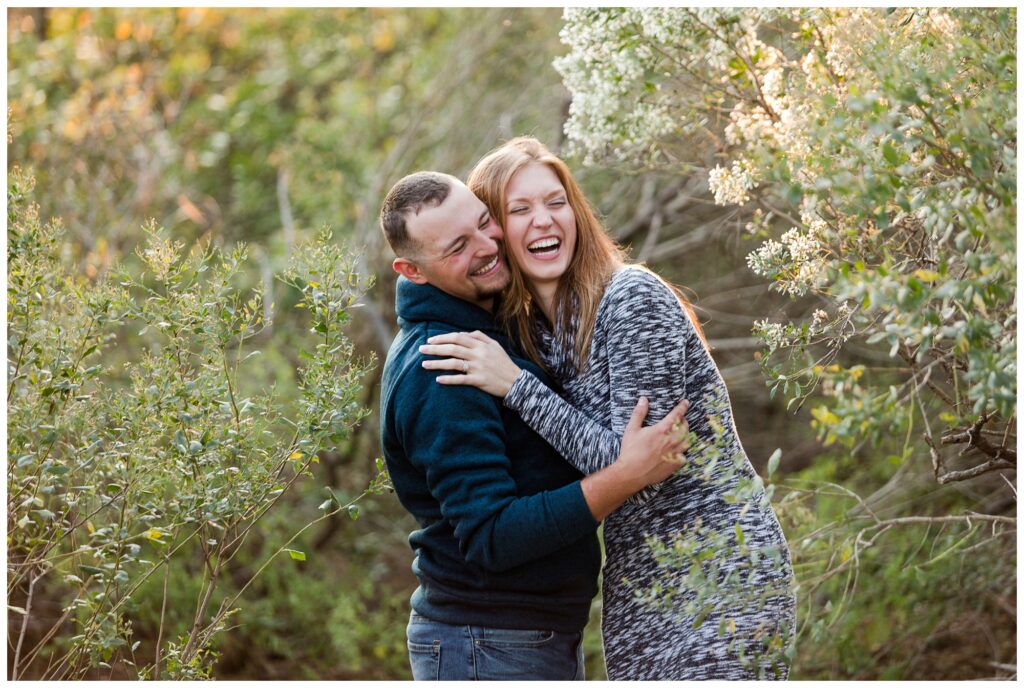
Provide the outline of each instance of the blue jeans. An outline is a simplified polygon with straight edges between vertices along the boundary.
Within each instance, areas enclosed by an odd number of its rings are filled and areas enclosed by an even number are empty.
[[[582,633],[563,633],[546,630],[518,630],[471,626],[456,626],[433,621],[412,611],[407,631],[411,669],[415,680],[584,680]]]

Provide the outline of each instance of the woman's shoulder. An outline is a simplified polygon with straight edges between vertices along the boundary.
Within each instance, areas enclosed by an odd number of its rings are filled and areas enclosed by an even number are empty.
[[[638,265],[625,265],[614,272],[606,288],[604,299],[607,306],[613,308],[679,304],[675,294],[665,281],[648,268]]]
[[[598,315],[598,325],[603,329],[611,327],[619,331],[628,331],[638,335],[642,332],[656,331],[668,336],[682,332],[688,334],[694,330],[693,324],[676,291],[662,278],[644,266],[628,265],[616,271],[609,282]]]

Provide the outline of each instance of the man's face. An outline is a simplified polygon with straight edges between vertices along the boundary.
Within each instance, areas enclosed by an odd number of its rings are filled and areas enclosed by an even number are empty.
[[[475,304],[487,310],[491,310],[494,298],[508,285],[510,278],[501,243],[502,235],[500,227],[491,217],[485,205],[463,184],[454,182],[450,194],[441,205],[423,209],[417,214],[410,214],[406,220],[409,235],[418,246],[415,257],[395,259],[395,269],[413,281],[419,283],[428,283],[453,296]]]

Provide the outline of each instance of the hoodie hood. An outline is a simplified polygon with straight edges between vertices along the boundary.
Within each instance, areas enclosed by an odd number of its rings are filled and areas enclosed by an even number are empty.
[[[493,315],[480,307],[448,294],[429,284],[419,285],[399,275],[396,287],[396,313],[400,326],[405,329],[418,322],[442,322],[460,331],[469,331],[478,330],[490,333],[500,333]]]

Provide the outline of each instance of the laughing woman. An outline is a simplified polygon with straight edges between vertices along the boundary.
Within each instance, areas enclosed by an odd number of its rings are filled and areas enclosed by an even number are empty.
[[[683,469],[639,495],[605,520],[602,631],[608,677],[613,680],[785,678],[789,672],[778,651],[790,642],[794,621],[791,564],[783,533],[738,439],[724,382],[707,348],[691,308],[681,295],[646,268],[627,264],[621,251],[604,231],[564,162],[533,138],[518,138],[491,152],[473,169],[468,184],[502,225],[513,281],[501,301],[501,318],[529,356],[554,375],[562,387],[564,398],[518,367],[491,340],[479,333],[442,335],[421,351],[441,358],[424,361],[424,367],[461,372],[437,378],[445,384],[471,384],[499,397],[560,452],[582,472],[591,473],[613,461],[637,397],[650,399],[650,423],[664,416],[681,398],[691,400],[687,417],[692,441]],[[674,582],[653,555],[659,544],[693,555],[702,589]],[[657,604],[651,598],[658,584],[674,593]]]

